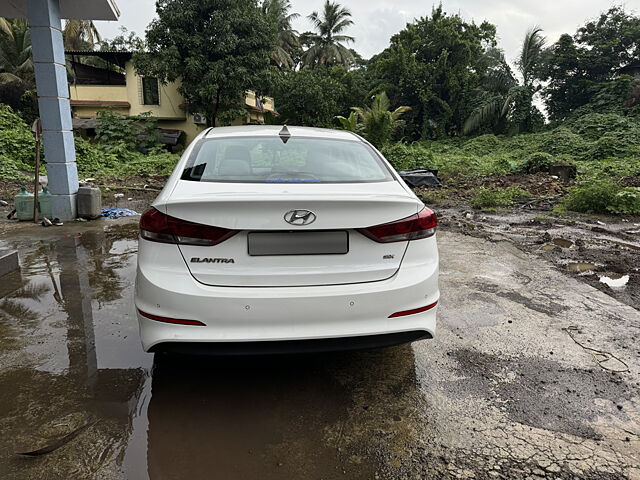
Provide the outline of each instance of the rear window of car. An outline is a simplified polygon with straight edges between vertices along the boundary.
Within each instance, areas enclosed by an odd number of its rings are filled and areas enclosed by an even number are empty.
[[[285,143],[278,137],[228,137],[213,139],[203,139],[195,147],[181,177],[183,180],[217,182],[260,183],[355,183],[388,181],[393,179],[389,169],[370,147],[363,142],[355,141],[298,137],[291,138]]]

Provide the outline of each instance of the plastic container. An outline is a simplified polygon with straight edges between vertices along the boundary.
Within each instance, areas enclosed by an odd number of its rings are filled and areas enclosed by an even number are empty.
[[[43,189],[38,195],[39,208],[40,216],[52,220],[52,212],[51,195],[47,187],[43,187]]]
[[[102,208],[101,203],[101,192],[99,188],[88,186],[83,186],[78,189],[77,202],[77,207],[78,215],[80,218],[91,219],[100,217]]]
[[[27,192],[26,188],[22,186],[21,192],[17,194],[14,198],[15,202],[16,214],[16,219],[23,221],[34,220],[34,198],[33,194]]]

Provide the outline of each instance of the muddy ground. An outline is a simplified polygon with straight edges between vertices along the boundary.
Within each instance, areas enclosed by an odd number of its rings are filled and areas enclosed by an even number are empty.
[[[441,294],[437,337],[432,340],[369,352],[239,359],[161,358],[141,351],[132,299],[137,245],[136,217],[80,223],[48,228],[0,221],[0,246],[19,250],[22,270],[0,280],[0,473],[7,479],[157,479],[162,478],[219,479],[506,479],[640,480],[640,314],[637,309],[637,264],[631,247],[612,242],[632,243],[636,221],[587,218],[568,220],[523,210],[492,213],[440,206]],[[613,269],[618,254],[629,255],[618,264],[631,276],[624,291],[613,292],[595,277]],[[564,262],[595,262],[600,253],[594,275],[574,274]],[[142,211],[153,193],[132,190],[128,207]],[[31,457],[18,454],[57,446],[52,452]]]
[[[553,215],[543,211],[509,211],[497,213],[480,212],[465,208],[437,208],[442,228],[494,241],[508,240],[522,250],[530,252],[554,265],[560,270],[635,308],[640,310],[640,218],[636,217],[579,216]]]

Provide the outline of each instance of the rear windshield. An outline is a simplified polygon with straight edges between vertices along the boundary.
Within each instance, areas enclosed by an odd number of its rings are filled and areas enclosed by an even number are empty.
[[[388,181],[393,179],[388,169],[369,146],[362,142],[341,140],[296,137],[290,138],[286,144],[278,137],[228,137],[215,139],[203,139],[196,146],[182,174],[182,179],[192,181],[257,183],[332,183],[377,182]]]

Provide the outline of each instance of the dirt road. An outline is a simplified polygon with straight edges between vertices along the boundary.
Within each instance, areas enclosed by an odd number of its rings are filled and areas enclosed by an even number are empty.
[[[0,461],[3,478],[94,479],[182,478],[261,479],[450,479],[640,479],[640,312],[563,272],[541,258],[500,239],[487,240],[445,230],[440,232],[442,298],[436,339],[378,351],[291,357],[157,361],[140,350],[132,303],[136,250],[135,218],[49,228],[22,228],[4,235],[0,243],[20,250],[22,272],[0,281]],[[60,447],[36,458],[16,455],[49,446]]]

